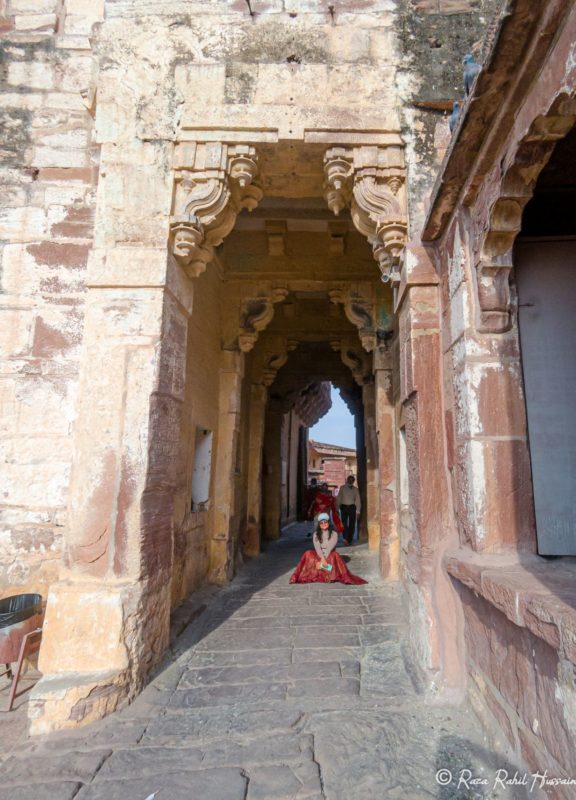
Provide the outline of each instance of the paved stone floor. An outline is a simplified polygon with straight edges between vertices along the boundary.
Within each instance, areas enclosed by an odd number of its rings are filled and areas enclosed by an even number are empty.
[[[288,577],[307,545],[304,526],[292,526],[265,555],[245,566],[229,587],[206,593],[206,609],[184,629],[152,683],[131,706],[101,722],[78,731],[27,740],[23,730],[24,710],[0,717],[0,800],[161,800],[370,800],[377,798],[529,798],[541,796],[520,787],[493,787],[497,769],[506,769],[511,778],[517,768],[489,746],[473,714],[466,708],[428,706],[413,677],[405,646],[406,610],[399,588],[385,585],[378,577],[375,556],[359,545],[339,552],[349,557],[351,571],[370,579],[367,586],[319,585],[288,585]],[[435,778],[438,770],[450,770],[454,779],[443,787]]]

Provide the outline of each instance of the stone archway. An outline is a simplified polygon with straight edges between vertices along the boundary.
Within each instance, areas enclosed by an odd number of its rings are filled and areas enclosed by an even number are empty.
[[[395,416],[389,390],[393,366],[383,356],[393,329],[392,295],[373,264],[376,259],[386,279],[395,272],[406,227],[402,143],[398,133],[310,128],[293,135],[271,130],[195,129],[184,124],[174,151],[170,206],[168,253],[155,233],[147,243],[105,247],[92,253],[75,446],[77,454],[71,488],[74,507],[68,539],[68,557],[59,582],[51,588],[41,665],[44,675],[33,696],[34,729],[39,732],[94,720],[133,698],[167,645],[170,610],[185,589],[173,586],[176,574],[189,587],[203,578],[222,584],[233,576],[238,543],[254,513],[255,498],[245,489],[259,471],[266,390],[294,342],[264,354],[258,380],[247,380],[247,361],[281,305],[289,313],[288,293],[322,293],[328,306],[347,321],[346,339],[331,337],[331,353],[361,382],[365,373],[380,369],[381,378],[363,385],[364,405],[372,416],[370,461],[376,462],[377,407],[389,421]],[[190,472],[195,466],[185,454],[199,431],[213,435],[212,498],[209,503],[190,503]],[[181,568],[191,549],[172,542],[202,537],[207,569],[198,578]],[[83,646],[103,625],[101,658],[82,659]],[[386,493],[393,496],[394,444],[387,434],[388,477]],[[116,150],[104,164],[108,176],[120,175],[124,165]],[[368,538],[377,547],[380,526],[373,512]],[[373,507],[380,499],[374,467],[369,481]],[[209,362],[201,353],[207,329],[212,348]],[[111,213],[103,199],[97,218],[105,221]],[[395,538],[391,512],[385,539]],[[98,440],[95,419],[107,433]],[[298,168],[285,172],[288,159]],[[253,267],[262,256],[267,267]],[[198,370],[208,379],[196,382]],[[198,318],[208,328],[197,329]]]

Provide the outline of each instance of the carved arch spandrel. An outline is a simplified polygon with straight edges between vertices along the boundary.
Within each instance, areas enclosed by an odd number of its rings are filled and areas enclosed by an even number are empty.
[[[253,211],[264,194],[257,183],[258,170],[258,154],[254,147],[247,145],[232,145],[216,142],[212,143],[183,143],[176,146],[173,203],[173,211],[170,220],[170,252],[190,277],[196,277],[205,271],[207,264],[214,258],[214,248],[219,245],[232,229],[238,214],[243,208]]]
[[[480,333],[504,333],[512,327],[510,276],[513,266],[513,247],[517,236],[521,229],[524,208],[532,196],[539,176],[552,154],[556,143],[570,131],[576,122],[575,98],[564,95],[556,99],[548,114],[535,118],[528,132],[519,143],[511,163],[507,168],[502,179],[500,194],[492,204],[486,229],[481,233],[477,249],[476,270],[476,286],[478,305],[477,328]]]

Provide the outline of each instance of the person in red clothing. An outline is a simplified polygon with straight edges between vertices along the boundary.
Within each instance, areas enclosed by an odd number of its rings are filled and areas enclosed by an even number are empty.
[[[314,528],[317,529],[318,517],[319,513],[328,513],[331,517],[333,528],[340,534],[343,530],[343,525],[340,518],[335,498],[330,492],[326,483],[322,483],[308,510],[308,519],[314,518]]]
[[[351,585],[358,585],[367,584],[366,580],[351,573],[348,569],[344,560],[336,551],[338,540],[338,533],[331,527],[328,513],[323,512],[318,515],[318,525],[313,537],[314,549],[306,551],[302,556],[295,570],[290,579],[290,583],[330,583],[339,582]]]
[[[317,478],[312,478],[309,485],[306,489],[303,506],[303,515],[306,520],[312,520],[312,516],[310,514],[310,508],[320,488],[317,483]],[[314,527],[306,535],[309,539],[314,532]]]

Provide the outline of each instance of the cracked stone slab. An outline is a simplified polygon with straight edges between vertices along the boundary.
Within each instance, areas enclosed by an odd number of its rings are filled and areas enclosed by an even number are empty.
[[[401,647],[398,643],[389,643],[373,647],[368,650],[361,663],[361,694],[365,697],[384,697],[397,700],[415,699],[417,694],[410,678],[406,671],[404,660],[402,656]]]
[[[38,785],[18,786],[0,788],[0,800],[71,800],[77,796],[78,790],[82,784],[75,782],[60,782],[56,783],[48,783],[41,786],[41,793]]]
[[[351,648],[338,648],[324,647],[320,648],[310,647],[302,647],[294,650],[293,655],[293,663],[308,662],[312,662],[316,663],[340,660],[355,660],[361,656],[361,647]]]
[[[317,627],[319,624],[319,618],[317,613],[313,615],[290,615],[291,624],[299,627],[302,626],[312,626]],[[338,627],[343,626],[358,626],[363,624],[364,617],[359,614],[344,614],[338,617]],[[327,626],[323,625],[324,629]]]
[[[290,664],[291,660],[292,652],[290,648],[285,648],[281,649],[274,649],[254,651],[245,650],[231,651],[196,651],[192,653],[187,665],[191,667],[238,665],[246,666],[255,665],[278,664]]]
[[[229,630],[219,629],[218,633],[209,635],[198,644],[198,650],[209,650],[213,651],[222,650],[247,650],[277,648],[288,646],[292,644],[292,633],[275,633],[256,631],[252,632],[240,631],[232,625]]]
[[[273,767],[262,767],[250,768],[248,772],[250,781],[248,788],[247,800],[291,800],[318,799],[322,797],[322,788],[317,764],[310,762],[299,765],[289,765],[280,764]]]
[[[153,747],[145,746],[132,750],[117,751],[106,762],[96,776],[96,782],[122,779],[129,775],[137,775],[142,778],[170,774],[180,771],[191,772],[208,768],[256,765],[280,762],[300,761],[305,758],[312,759],[312,739],[311,735],[285,734],[277,734],[274,738],[247,736],[239,741],[223,739],[211,741],[193,748],[173,746],[169,747]]]
[[[168,709],[187,709],[196,707],[220,705],[228,705],[238,703],[251,703],[261,701],[277,701],[282,700],[286,697],[287,683],[258,683],[256,684],[244,684],[228,686],[207,686],[192,690],[178,690],[172,696],[168,705]]]
[[[103,723],[98,722],[91,726],[88,733],[85,727],[75,732],[66,732],[53,734],[45,737],[34,737],[28,740],[20,750],[21,754],[34,754],[34,758],[44,753],[51,753],[77,751],[81,752],[102,749],[110,750],[110,747],[134,745],[138,743],[142,737],[147,726],[147,721],[131,721],[123,722],[116,717],[112,723],[107,720]]]
[[[298,631],[294,645],[296,648],[303,647],[309,647],[320,648],[327,647],[331,648],[346,647],[355,647],[360,645],[359,637],[357,633],[352,634],[336,633],[322,633],[312,634]]]
[[[132,778],[115,781],[103,781],[84,788],[77,794],[77,800],[143,800],[153,794],[155,800],[213,800],[245,800],[248,783],[248,779],[239,768],[222,768],[188,772],[177,772],[156,778]]]
[[[193,688],[201,686],[223,684],[228,685],[250,683],[256,683],[285,682],[298,679],[340,677],[341,673],[339,662],[324,662],[318,665],[308,663],[285,665],[262,665],[200,668],[188,669],[183,675],[178,688],[182,689]]]
[[[291,729],[299,729],[304,718],[300,710],[284,709],[280,715],[277,709],[257,711],[247,710],[243,708],[220,708],[196,710],[186,715],[172,715],[153,720],[150,724],[142,740],[143,744],[153,743],[157,745],[172,743],[175,739],[182,744],[192,741],[203,741],[224,736],[231,736],[241,734],[252,734],[256,731],[272,736]]]
[[[339,679],[330,679],[304,680],[296,681],[288,687],[287,698],[308,697],[323,698],[327,696],[332,696],[341,697],[347,695],[358,695],[360,690],[360,680],[352,678],[343,678]]]
[[[51,781],[60,782],[88,782],[110,754],[111,749],[90,753],[73,751],[59,757],[54,755],[35,755],[31,757],[26,752],[20,757],[12,755],[3,762],[0,771],[0,785],[5,786],[32,784],[46,784]]]

